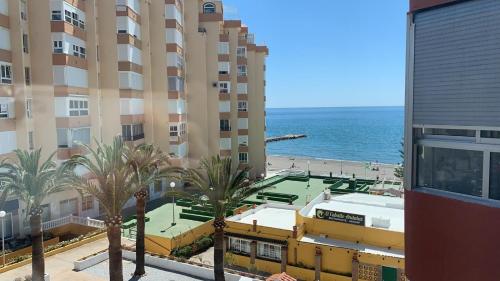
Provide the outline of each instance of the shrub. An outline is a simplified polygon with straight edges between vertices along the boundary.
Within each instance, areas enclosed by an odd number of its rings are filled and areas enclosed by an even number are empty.
[[[181,248],[177,251],[177,256],[183,258],[189,258],[192,254],[192,247],[190,246],[186,246]]]

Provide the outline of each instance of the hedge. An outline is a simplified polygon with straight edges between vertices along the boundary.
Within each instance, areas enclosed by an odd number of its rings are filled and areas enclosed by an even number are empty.
[[[180,218],[183,219],[193,220],[196,221],[205,222],[210,220],[214,218],[210,216],[207,216],[199,215],[184,213],[180,213]]]
[[[193,214],[197,215],[208,216],[213,217],[214,216],[214,212],[202,211],[190,209],[184,209],[183,208],[182,213]]]

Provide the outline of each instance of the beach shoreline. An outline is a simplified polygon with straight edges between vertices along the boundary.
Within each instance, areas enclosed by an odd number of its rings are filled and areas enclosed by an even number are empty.
[[[326,175],[339,176],[350,177],[354,175],[359,178],[377,179],[384,180],[398,180],[394,175],[394,169],[399,165],[395,164],[391,164],[374,162],[365,162],[348,160],[328,159],[300,156],[267,155],[267,162],[266,164],[268,177],[284,170],[299,171],[308,171],[308,165],[312,175]]]

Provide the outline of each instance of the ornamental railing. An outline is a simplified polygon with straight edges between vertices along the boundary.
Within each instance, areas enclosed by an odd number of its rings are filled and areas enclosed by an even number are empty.
[[[70,215],[71,216],[68,216],[53,220],[42,223],[42,227],[43,231],[49,230],[58,227],[69,224],[75,224],[92,227],[97,228],[104,228],[106,227],[104,222],[100,220],[93,219]]]

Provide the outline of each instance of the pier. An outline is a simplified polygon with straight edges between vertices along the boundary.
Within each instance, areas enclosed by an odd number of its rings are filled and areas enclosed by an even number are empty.
[[[266,143],[273,142],[288,140],[303,138],[308,137],[304,134],[287,134],[289,135],[271,137],[267,138],[266,139]]]

